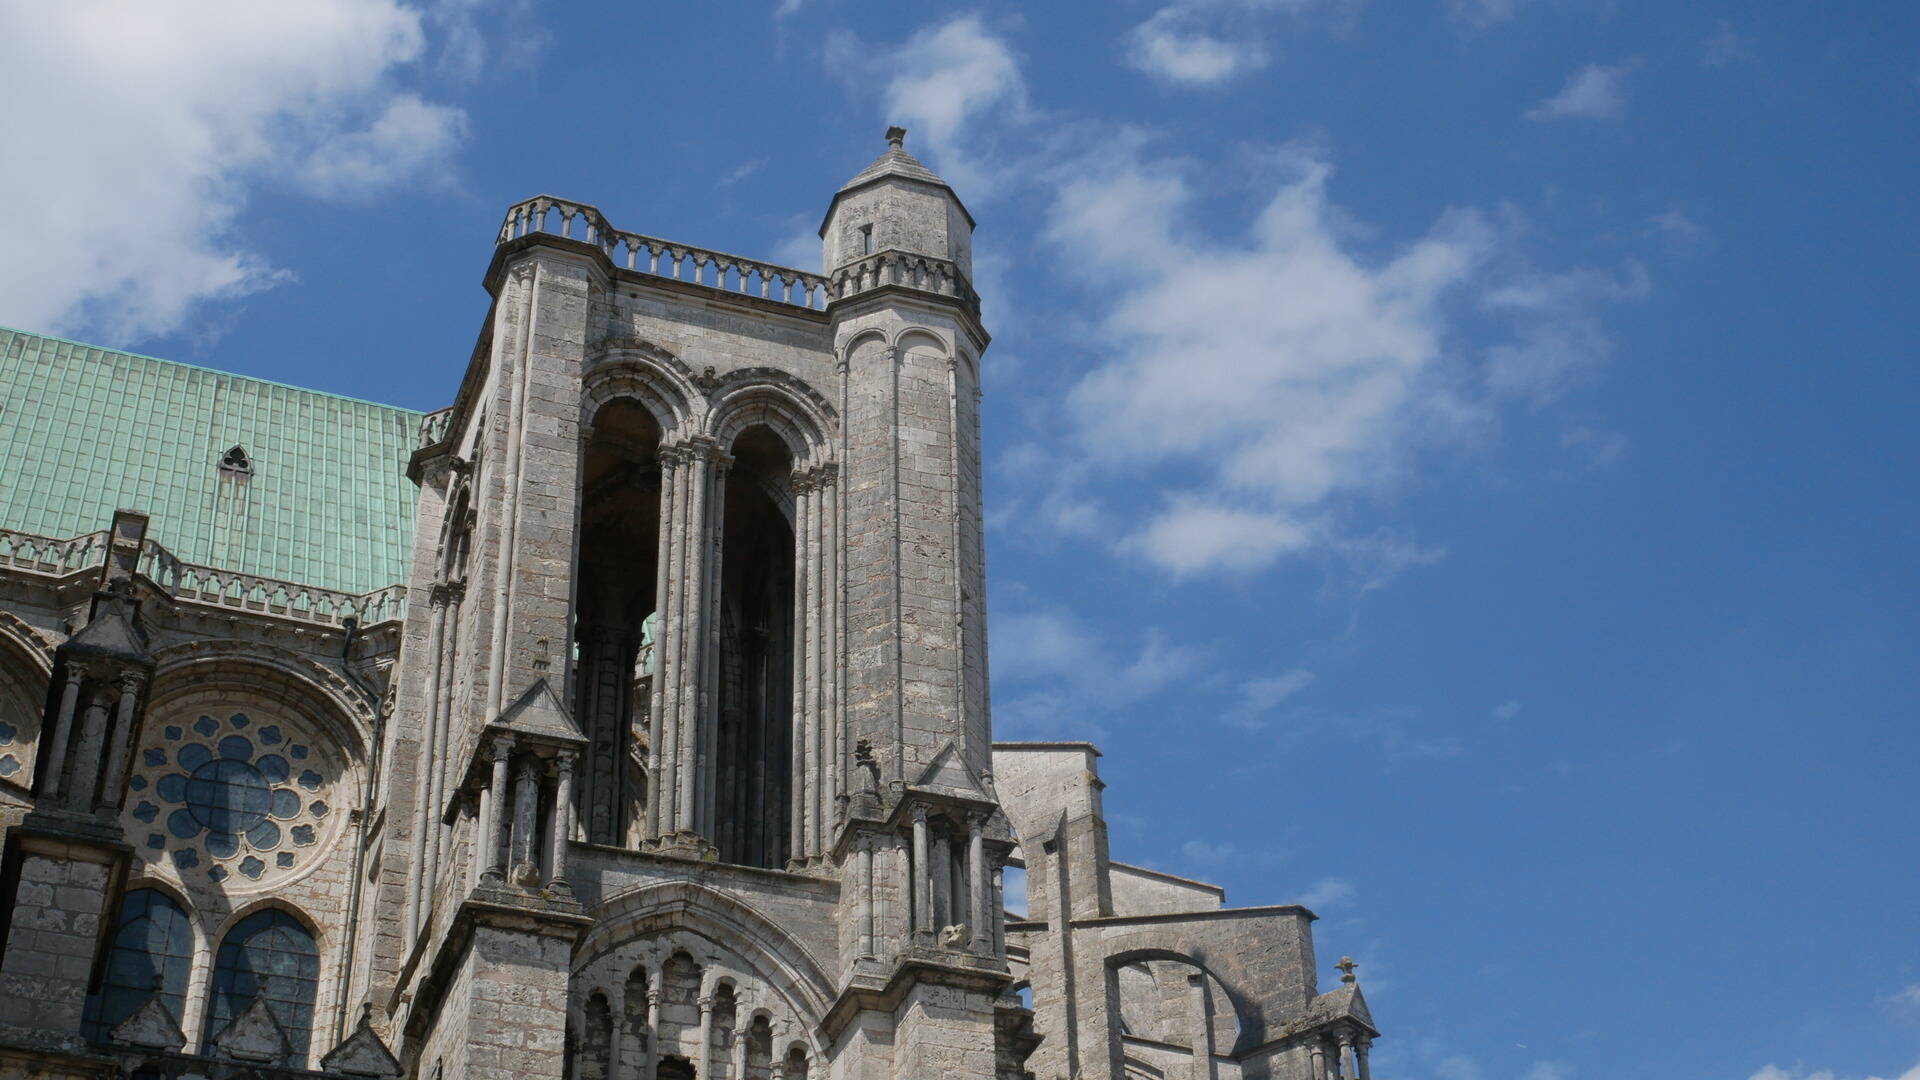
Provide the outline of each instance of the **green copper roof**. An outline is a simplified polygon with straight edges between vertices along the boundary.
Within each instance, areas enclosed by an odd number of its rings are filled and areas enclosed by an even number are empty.
[[[365,592],[406,580],[416,494],[404,471],[416,440],[421,413],[0,327],[0,528],[62,538],[106,528],[116,507],[151,514],[150,536],[183,561],[344,591]],[[220,469],[221,459],[236,445],[250,458],[251,474]]]

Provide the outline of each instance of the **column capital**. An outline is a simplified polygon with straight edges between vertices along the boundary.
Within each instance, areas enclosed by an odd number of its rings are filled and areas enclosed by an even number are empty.
[[[924,805],[915,805],[910,812],[912,823],[917,826],[923,826],[928,823],[929,813],[928,808]]]
[[[117,681],[122,693],[128,695],[137,695],[145,685],[147,680],[145,674],[135,670],[124,670],[119,673]]]
[[[496,760],[503,761],[511,754],[516,743],[516,739],[512,734],[500,733],[492,737],[491,747],[492,753]]]

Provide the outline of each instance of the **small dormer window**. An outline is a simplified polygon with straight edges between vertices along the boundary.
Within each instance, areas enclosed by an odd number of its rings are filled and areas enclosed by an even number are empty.
[[[861,251],[863,255],[873,254],[873,247],[872,224],[860,225],[861,241]]]
[[[253,467],[250,457],[242,446],[236,444],[224,454],[219,463],[219,467],[223,474],[229,474],[241,476],[250,476],[253,471]]]

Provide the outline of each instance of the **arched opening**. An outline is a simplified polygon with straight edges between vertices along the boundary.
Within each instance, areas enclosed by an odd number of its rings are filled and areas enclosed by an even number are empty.
[[[221,945],[215,963],[204,1053],[213,1053],[216,1039],[258,998],[264,998],[269,1011],[287,1039],[288,1053],[279,1065],[304,1069],[312,1037],[319,971],[319,957],[314,938],[304,925],[283,910],[269,907],[243,919],[230,930]]]
[[[659,452],[661,432],[650,411],[635,401],[620,398],[603,406],[595,417],[585,451],[580,528],[575,716],[589,742],[585,767],[576,786],[577,816],[590,842],[626,846],[640,839],[646,790],[647,706],[646,680],[652,677],[651,657],[641,653],[656,603],[660,492]]]
[[[1120,1027],[1128,1077],[1187,1075],[1197,1062],[1208,1062],[1231,1053],[1239,1040],[1240,1025],[1235,1005],[1222,983],[1202,966],[1188,959],[1164,955],[1124,957],[1109,967],[1120,1010]]]
[[[738,436],[730,450],[734,460],[726,480],[721,556],[719,701],[716,755],[715,844],[723,861],[763,867],[783,867],[789,857],[794,767],[792,743],[794,627],[794,534],[790,520],[792,460],[784,443],[769,429],[755,426]]]
[[[608,1080],[611,1075],[613,1026],[610,1006],[605,996],[597,992],[589,997],[585,1005],[582,1031],[576,1069],[573,1075],[579,1080]]]
[[[153,888],[134,889],[125,894],[111,942],[101,983],[85,1002],[84,1027],[90,1040],[103,1041],[110,1032],[150,998],[157,996],[178,1022],[185,1016],[184,1006],[194,950],[194,937],[189,917],[171,897]]]

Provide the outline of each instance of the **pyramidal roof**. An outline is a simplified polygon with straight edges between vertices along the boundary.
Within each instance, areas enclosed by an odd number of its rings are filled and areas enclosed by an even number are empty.
[[[836,192],[833,203],[848,193],[884,179],[893,178],[904,179],[934,185],[946,190],[967,218],[969,225],[975,224],[973,219],[949,184],[903,148],[907,129],[893,125],[887,131],[888,150],[853,177]],[[833,207],[830,202],[827,217],[831,217]],[[825,223],[823,219],[822,230],[824,234]]]
[[[844,192],[860,187],[884,177],[895,176],[948,187],[947,183],[904,149],[905,129],[894,125],[887,132],[888,150],[839,189]]]

